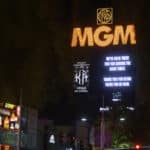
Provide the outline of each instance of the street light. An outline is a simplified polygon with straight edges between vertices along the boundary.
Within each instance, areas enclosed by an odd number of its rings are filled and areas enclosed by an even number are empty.
[[[81,119],[82,122],[87,122],[87,118],[83,117]]]
[[[121,122],[124,122],[125,120],[124,116],[123,118],[122,116],[120,119]]]

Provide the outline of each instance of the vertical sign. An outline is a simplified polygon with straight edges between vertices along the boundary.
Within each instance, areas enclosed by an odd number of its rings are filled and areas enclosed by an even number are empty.
[[[123,101],[128,105],[132,105],[134,102],[134,81],[134,63],[132,57],[131,59],[131,55],[125,54],[123,55],[110,55],[105,57],[104,64],[104,75],[103,80],[105,89],[107,89],[107,97],[108,95],[108,91],[110,92],[112,101],[115,102],[124,100]]]
[[[74,92],[77,93],[84,93],[88,92],[89,84],[89,64],[88,64],[85,62],[78,62],[72,66],[74,66]]]

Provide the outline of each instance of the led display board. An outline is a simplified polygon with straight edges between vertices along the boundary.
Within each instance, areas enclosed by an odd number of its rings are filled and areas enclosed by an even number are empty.
[[[89,64],[88,64],[85,62],[78,62],[72,66],[74,66],[74,92],[77,93],[86,93],[88,92],[89,84]]]
[[[106,87],[130,87],[131,85],[132,80],[132,76],[128,73],[128,68],[131,67],[132,63],[131,64],[130,56],[128,55],[123,55],[121,56],[107,56],[105,57],[104,66],[108,72],[107,75],[104,76],[103,79],[105,86]]]
[[[108,105],[110,104],[117,103],[122,103],[123,105],[132,106],[134,105],[135,93],[135,64],[133,56],[134,55],[130,53],[132,52],[121,51],[113,52],[112,51],[103,56],[103,62],[102,60],[103,66],[103,74],[102,78],[103,86],[103,92],[105,93],[105,97]]]

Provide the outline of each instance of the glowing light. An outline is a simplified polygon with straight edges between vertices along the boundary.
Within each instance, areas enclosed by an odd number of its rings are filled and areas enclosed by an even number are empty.
[[[12,113],[10,119],[10,121],[15,122],[19,119],[18,118],[14,113]]]
[[[12,122],[10,125],[10,129],[14,130],[12,129],[14,129],[14,124]]]
[[[10,116],[10,111],[2,108],[2,110],[0,107],[0,114],[1,114],[5,115]]]
[[[79,27],[74,28],[73,31],[71,43],[71,47],[75,47],[79,46],[82,47],[86,46],[86,45],[91,47],[95,44],[100,47],[104,47],[108,46],[112,44],[113,45],[117,45],[121,44],[125,45],[128,44],[129,41],[131,45],[136,44],[135,31],[135,26],[133,25],[127,25],[125,29],[124,28],[122,25],[116,25],[114,29],[114,35],[112,32],[112,28],[108,26],[104,25],[97,27],[93,33],[93,31],[92,27],[85,27],[83,32],[82,33],[82,29]],[[103,38],[100,38],[101,37]]]
[[[88,42],[88,46],[94,46],[94,43],[92,35],[93,35],[92,30],[92,28],[90,27],[85,27],[84,29],[83,36],[82,33],[81,28],[77,27],[78,28],[74,28],[73,31],[72,38],[71,47],[76,47],[79,39],[80,46],[83,47],[85,46],[86,40]]]
[[[126,66],[130,66],[131,65],[131,61],[129,59],[131,58],[128,56],[109,56],[105,58],[107,60],[104,62],[104,66],[108,67],[110,69],[108,70],[112,72],[121,71],[126,71]]]
[[[125,121],[125,119],[126,118],[122,117],[121,116],[120,121]]]
[[[135,29],[134,25],[127,25],[125,32],[125,34],[122,26],[115,26],[114,32],[114,36],[113,45],[118,45],[120,40],[121,40],[123,45],[126,45],[128,41],[129,36],[130,38],[130,44],[136,44],[135,33]]]
[[[112,101],[117,102],[122,100],[115,98],[117,99],[113,98]]]
[[[134,111],[136,109],[133,107],[127,107],[128,110]]]
[[[103,80],[105,82],[105,86],[108,87],[129,87],[130,85],[131,80],[132,82],[132,77],[130,76],[119,76],[115,77],[104,77]]]
[[[122,60],[129,60],[129,56],[122,56],[122,58],[121,56]]]
[[[110,62],[110,65],[113,66],[115,65],[115,62]]]
[[[138,144],[136,144],[135,148],[138,150],[140,149],[140,145]]]
[[[21,107],[19,106],[17,106],[17,112],[16,110],[17,116],[20,116],[21,111]]]
[[[110,65],[112,66],[116,65],[114,66],[124,66],[129,65],[127,66],[131,65],[131,62],[129,61],[120,61],[116,62],[111,62]]]
[[[117,70],[120,71],[125,71],[127,69],[123,66],[121,67],[117,67]]]
[[[117,67],[109,67],[109,71],[116,71],[117,69]]]
[[[10,123],[8,116],[6,116],[4,120],[4,124],[3,125],[5,129],[9,129],[9,121]]]
[[[14,108],[16,105],[8,103],[5,103],[5,108],[11,109],[15,109]]]
[[[50,134],[49,143],[53,144],[57,143],[55,141],[55,136],[52,134],[51,136]]]
[[[102,111],[109,111],[111,109],[108,107],[100,107],[99,110]]]
[[[10,150],[10,146],[8,145],[4,145],[4,150]]]
[[[0,116],[0,126],[2,126],[2,116]]]
[[[73,148],[67,148],[64,150],[73,150]]]
[[[104,82],[106,82],[113,81],[111,82],[115,81],[119,81],[117,82],[122,81],[132,81],[132,77],[129,76],[125,77],[127,76],[123,77],[104,77]]]
[[[117,62],[104,62],[104,66],[108,67],[109,69],[109,71],[125,71],[126,70],[126,66],[130,66],[131,65],[131,61],[121,61]]]
[[[81,118],[81,121],[86,122],[87,120],[87,118]]]
[[[109,67],[109,71],[125,71],[126,70],[125,66],[121,66],[123,67]]]
[[[15,129],[19,129],[20,127],[19,123],[16,122],[15,125]]]
[[[121,59],[121,57],[119,57],[115,56],[114,59],[114,61],[120,61]]]
[[[126,61],[130,59],[130,57],[128,56],[107,56],[106,59],[106,61],[123,61],[121,60]]]
[[[109,82],[105,83],[105,86],[108,87],[126,87],[130,86],[130,83],[128,82]]]

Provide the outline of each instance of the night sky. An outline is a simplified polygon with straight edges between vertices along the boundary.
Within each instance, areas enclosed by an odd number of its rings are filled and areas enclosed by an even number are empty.
[[[4,1],[0,1],[0,54],[0,96],[1,100],[8,101],[12,103],[19,103],[19,89],[22,88],[23,93],[22,97],[24,106],[25,105],[38,108],[41,117],[43,116],[52,119],[58,118],[63,115],[64,115],[66,119],[72,120],[84,112],[91,112],[88,114],[96,114],[95,110],[97,109],[97,101],[100,95],[96,96],[82,95],[75,95],[73,92],[72,82],[73,78],[73,63],[80,58],[82,59],[86,58],[91,60],[97,51],[99,55],[104,54],[105,49],[96,47],[94,48],[71,48],[70,44],[73,27],[80,26],[82,27],[87,26],[91,26],[96,27],[96,8],[107,7],[114,7],[114,24],[126,25],[132,23],[136,25],[137,45],[133,48],[136,54],[137,72],[137,79],[136,83],[137,87],[137,101],[140,103],[149,103],[150,92],[150,68],[149,70],[150,62],[149,42],[150,28],[150,13],[148,1],[139,1],[135,0],[131,1],[127,0],[126,1],[104,0],[81,0],[83,1],[75,0],[54,0],[56,1],[48,0],[6,0]],[[86,101],[88,105],[85,108],[85,110],[82,109]]]

